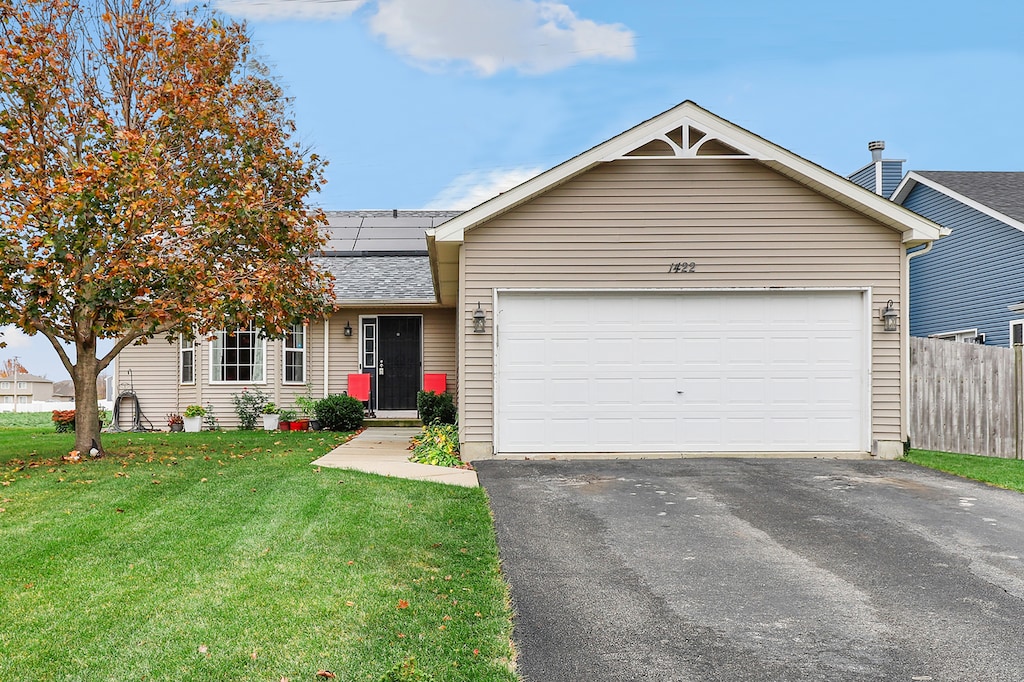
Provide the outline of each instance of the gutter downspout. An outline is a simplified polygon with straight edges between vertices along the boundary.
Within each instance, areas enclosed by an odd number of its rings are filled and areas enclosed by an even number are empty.
[[[906,350],[901,355],[901,373],[908,383],[906,389],[901,391],[902,395],[902,410],[905,417],[906,430],[904,442],[907,442],[910,438],[909,428],[910,424],[910,407],[909,403],[910,385],[910,360],[909,337],[909,280],[910,262],[913,258],[924,255],[930,252],[934,244],[934,240],[927,242],[924,248],[913,252],[906,252],[907,265],[905,270],[906,286],[905,291],[907,292],[906,299],[903,306],[906,323],[900,331],[901,343]]]
[[[324,380],[323,397],[326,398],[329,394],[329,359],[330,315],[324,317],[324,359],[323,382]]]

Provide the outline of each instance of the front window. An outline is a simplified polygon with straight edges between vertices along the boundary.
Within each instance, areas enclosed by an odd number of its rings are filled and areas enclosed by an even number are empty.
[[[18,384],[18,389],[27,389],[27,382],[23,382],[19,381]]]
[[[232,332],[224,331],[217,332],[211,345],[211,381],[216,382],[264,382],[265,337],[250,325]]]
[[[181,339],[180,344],[180,384],[195,384],[195,340],[189,340]]]
[[[29,402],[29,396],[25,395],[21,395],[23,396],[18,396],[18,403],[21,404],[28,404]]]
[[[284,383],[305,383],[305,351],[305,329],[303,324],[299,323],[292,325],[286,332],[284,339]]]
[[[10,389],[11,387],[11,382],[7,381],[3,381],[5,382],[0,382],[0,389]]]

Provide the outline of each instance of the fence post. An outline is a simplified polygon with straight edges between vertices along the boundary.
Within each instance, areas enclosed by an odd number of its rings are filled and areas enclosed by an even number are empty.
[[[1024,443],[1022,443],[1022,428],[1021,430],[1022,419],[1022,387],[1022,344],[1013,344],[1014,356],[1014,371],[1013,384],[1014,394],[1013,398],[1014,410],[1013,414],[1014,418],[1014,422],[1013,426],[1014,430],[1015,458],[1019,460],[1024,458]]]

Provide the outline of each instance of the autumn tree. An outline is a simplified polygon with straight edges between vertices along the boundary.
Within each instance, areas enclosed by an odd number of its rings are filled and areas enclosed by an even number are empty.
[[[245,26],[200,9],[181,9],[170,0],[0,0],[0,322],[46,336],[73,378],[77,411],[75,449],[87,453],[93,440],[101,442],[97,422],[97,376],[126,345],[166,333],[192,335],[254,323],[272,335],[281,334],[287,324],[322,313],[328,293],[327,279],[313,267],[309,256],[319,248],[322,212],[309,210],[304,202],[322,181],[323,162],[296,145],[287,99],[263,65],[254,57]],[[101,356],[96,350],[99,339],[114,339],[113,349]],[[75,348],[74,361],[65,350],[62,340]]]
[[[9,378],[13,377],[16,375],[29,374],[28,370],[16,359],[10,358],[0,364],[0,377]]]

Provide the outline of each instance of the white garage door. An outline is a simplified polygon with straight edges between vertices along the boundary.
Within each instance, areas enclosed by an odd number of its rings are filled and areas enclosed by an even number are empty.
[[[498,295],[496,366],[496,448],[499,453],[642,452],[817,452],[866,450],[867,380],[867,335],[864,296],[861,292],[779,292],[560,293],[502,292]]]

